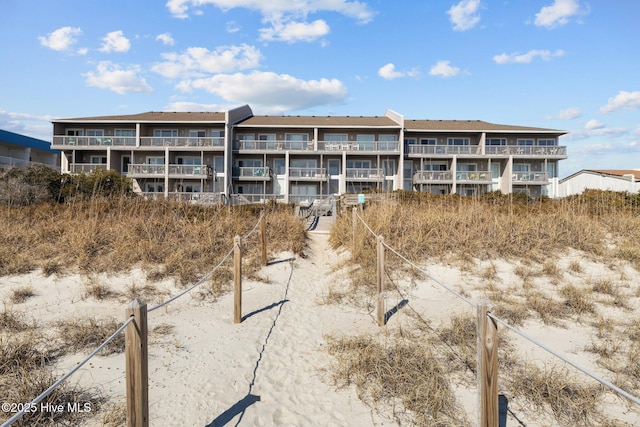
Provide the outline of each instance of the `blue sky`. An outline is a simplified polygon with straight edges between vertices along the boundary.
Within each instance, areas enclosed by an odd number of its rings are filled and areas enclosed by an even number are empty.
[[[561,162],[560,177],[584,168],[640,168],[640,2],[601,0],[370,0],[177,0],[161,1],[101,0],[2,0],[0,19],[0,51],[4,56],[0,72],[0,127],[4,129],[51,141],[51,120],[57,118],[139,113],[146,111],[220,111],[243,104],[251,105],[255,114],[346,115],[381,115],[390,108],[410,119],[475,119],[498,123],[569,130],[559,144],[568,146],[569,159]]]

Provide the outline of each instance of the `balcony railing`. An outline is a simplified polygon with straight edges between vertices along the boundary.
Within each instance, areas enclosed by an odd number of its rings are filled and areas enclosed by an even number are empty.
[[[224,149],[224,137],[140,137],[140,147],[212,147],[222,149]]]
[[[253,180],[270,180],[270,167],[232,167],[232,173],[233,177],[238,179]]]
[[[207,165],[184,165],[170,164],[168,167],[168,173],[170,177],[186,177],[205,178],[213,176],[213,169]],[[143,176],[150,175],[155,176],[160,175],[164,175],[165,171],[165,165],[141,164],[129,164],[127,174],[129,176]]]
[[[234,141],[233,148],[239,151],[270,151],[274,150],[276,151],[280,150],[299,151],[313,151],[314,147],[312,141],[296,141],[274,140],[267,141],[251,140],[244,140],[240,141]]]
[[[453,180],[453,176],[452,171],[417,171],[413,176],[413,183],[417,184],[431,182],[438,182],[442,183],[447,181],[450,182]]]
[[[73,163],[69,165],[69,169],[70,173],[91,173],[99,169],[101,170],[105,170],[109,169],[107,164],[101,163]]]
[[[483,182],[490,183],[492,182],[491,173],[488,171],[458,171],[455,176],[457,182]]]
[[[53,138],[52,147],[83,147],[106,146],[136,146],[136,137],[116,137],[110,136],[106,137],[86,136],[54,136]]]
[[[230,194],[229,196],[228,203],[233,206],[237,205],[254,204],[262,204],[270,202],[272,200],[279,202],[283,202],[285,199],[285,195],[267,194],[263,194],[244,193],[240,194]]]
[[[289,168],[289,176],[291,179],[306,180],[323,180],[327,178],[326,169],[324,168]]]
[[[512,175],[512,182],[515,184],[548,184],[548,178],[547,173],[543,172],[514,172]]]
[[[164,164],[129,164],[127,174],[129,176],[149,175],[153,176],[164,175],[166,169]]]
[[[541,156],[545,157],[556,156],[566,157],[566,146],[488,146],[484,148],[487,155],[502,155],[506,156],[510,155],[519,156]]]
[[[412,144],[408,146],[408,156],[440,156],[463,155],[481,154],[481,147],[477,145],[467,145],[461,146],[451,145],[416,145]]]
[[[336,151],[381,152],[399,152],[400,148],[399,142],[395,141],[374,141],[342,142],[318,141],[318,151]]]
[[[346,168],[346,179],[350,181],[383,181],[384,177],[382,169],[358,168]]]

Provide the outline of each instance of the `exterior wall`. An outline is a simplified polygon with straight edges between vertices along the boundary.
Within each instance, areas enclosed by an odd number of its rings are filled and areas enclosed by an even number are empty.
[[[558,186],[558,193],[559,197],[563,197],[580,194],[587,189],[594,189],[636,193],[640,190],[640,181],[633,181],[628,177],[619,177],[586,171],[583,171],[561,181]]]
[[[254,201],[269,198],[292,201],[326,197],[333,194],[406,189],[444,194],[478,195],[497,190],[507,193],[522,191],[534,196],[553,194],[557,186],[557,162],[566,157],[566,147],[557,147],[559,133],[456,131],[417,131],[404,128],[404,118],[393,111],[386,114],[397,126],[377,119],[367,122],[380,124],[365,126],[355,120],[328,120],[327,126],[305,124],[305,120],[293,119],[291,126],[280,118],[268,127],[269,118],[243,121],[252,117],[251,109],[247,106],[226,112],[226,123],[210,122],[139,122],[105,123],[77,120],[54,123],[54,146],[64,148],[63,172],[89,171],[96,167],[110,168],[135,179],[143,192],[150,188],[165,194],[190,192],[237,194]],[[188,157],[197,158],[197,164],[204,168],[180,167]],[[116,130],[129,129],[134,136],[118,139]],[[540,140],[554,138],[555,146],[539,145]],[[224,136],[212,142],[211,133],[224,131]],[[83,137],[68,136],[70,128],[79,130]],[[159,165],[149,165],[149,157],[161,158]],[[190,131],[204,131],[206,138],[190,135]],[[87,130],[100,131],[100,136],[87,136]],[[156,130],[172,131],[165,135],[156,135]],[[420,139],[429,139],[430,144],[420,144]],[[519,144],[518,140],[525,140],[531,144]],[[293,134],[306,136],[301,141]],[[315,117],[307,122],[318,123]]]

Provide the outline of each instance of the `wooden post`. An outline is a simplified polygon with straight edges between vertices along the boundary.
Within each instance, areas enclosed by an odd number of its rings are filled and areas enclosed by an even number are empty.
[[[126,309],[127,319],[133,315],[134,320],[128,324],[125,330],[126,376],[126,410],[127,426],[132,427],[145,427],[149,425],[148,402],[148,361],[147,338],[147,305],[136,298]]]
[[[355,259],[357,250],[356,244],[357,226],[357,207],[354,206],[352,209],[352,259]]]
[[[480,404],[479,423],[479,427],[493,427],[498,426],[499,421],[498,406],[498,356],[497,325],[487,314],[492,305],[486,302],[478,303],[477,310],[478,332],[478,353],[479,367],[477,373]]]
[[[234,323],[239,324],[242,320],[242,259],[241,238],[238,234],[234,239]]]
[[[267,265],[267,250],[266,227],[266,222],[265,213],[263,210],[260,220],[261,245],[261,257],[262,265],[265,266]]]
[[[384,289],[384,257],[385,253],[384,248],[384,238],[381,236],[377,236],[377,290],[378,294],[377,305],[377,318],[379,326],[384,326],[385,324],[384,295],[383,297]]]

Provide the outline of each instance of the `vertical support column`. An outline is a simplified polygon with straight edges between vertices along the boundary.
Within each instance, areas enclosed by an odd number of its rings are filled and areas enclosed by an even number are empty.
[[[267,266],[267,249],[266,226],[266,216],[265,211],[263,211],[260,218],[260,223],[261,245],[261,260],[262,266]]]
[[[127,426],[132,427],[145,427],[149,426],[148,405],[148,361],[147,338],[147,305],[136,298],[126,309],[126,318],[134,317],[133,321],[129,323],[125,330],[126,376],[126,410]]]
[[[237,324],[241,323],[242,319],[242,259],[241,238],[238,234],[234,239],[234,323]]]
[[[357,254],[356,240],[357,230],[357,207],[354,206],[352,209],[352,259],[355,259]]]
[[[479,427],[493,427],[498,426],[498,358],[497,325],[487,314],[491,306],[488,302],[483,302],[477,305],[478,337],[478,381],[479,397],[480,401],[479,422]]]
[[[377,299],[377,320],[379,326],[384,326],[385,324],[384,293],[384,257],[385,253],[384,248],[384,238],[381,236],[377,236],[377,290],[378,294]]]

